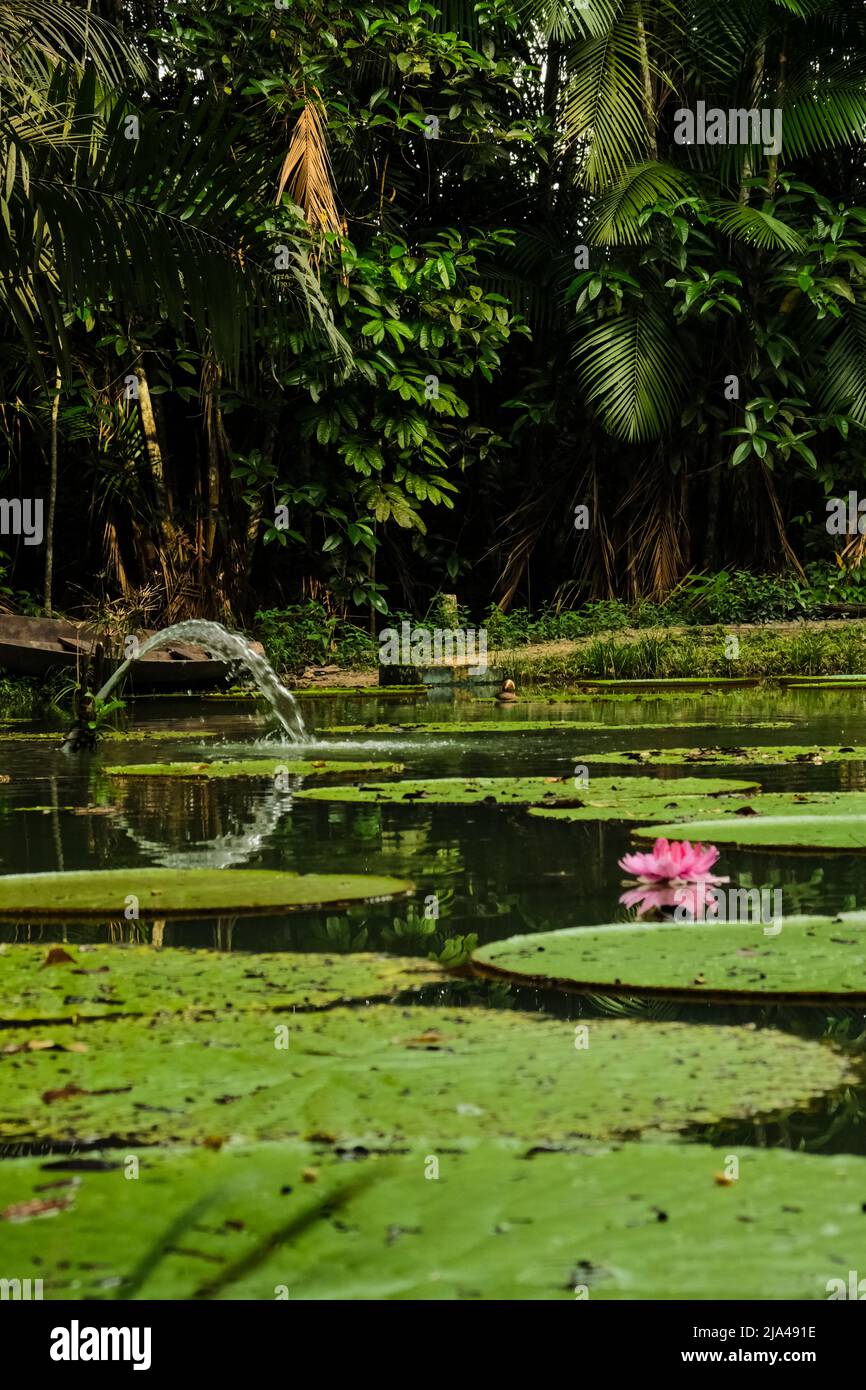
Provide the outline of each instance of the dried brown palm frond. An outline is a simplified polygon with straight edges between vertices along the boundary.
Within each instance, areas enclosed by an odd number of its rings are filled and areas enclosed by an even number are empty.
[[[800,578],[805,579],[805,572],[788,539],[783,516],[772,473],[763,462],[761,466],[763,479],[770,505],[770,514],[782,551],[787,562]]]
[[[294,202],[302,208],[308,224],[322,232],[342,233],[343,223],[336,205],[332,170],[327,143],[327,134],[320,101],[307,97],[294,127],[280,173],[275,201],[278,205],[286,189]]]
[[[511,532],[503,566],[496,584],[496,602],[503,612],[509,608],[522,581],[534,551],[541,538],[549,529],[552,517],[558,509],[555,495],[549,490],[537,489],[502,520],[499,530]]]
[[[559,610],[573,605],[579,594],[593,599],[612,598],[617,595],[616,550],[608,523],[597,458],[594,455],[576,489],[568,513],[573,516],[579,504],[588,505],[590,526],[587,532],[574,534],[579,535],[581,563],[572,586],[560,586],[555,598],[555,607]]]
[[[866,535],[859,533],[852,537],[837,555],[837,562],[841,569],[854,570],[859,569],[866,555]]]
[[[684,502],[685,482],[684,470],[672,472],[665,452],[658,451],[650,470],[638,470],[632,485],[618,509],[632,520],[627,539],[628,558],[626,567],[630,599],[648,598],[658,599],[666,597],[682,579],[685,569],[685,548],[688,541]]]
[[[575,574],[558,588],[555,601],[557,609],[570,607],[581,597],[609,597],[615,593],[614,548],[605,519],[605,510],[601,493],[601,479],[596,459],[594,455],[578,478],[567,465],[558,478],[549,473],[499,524],[498,533],[509,532],[507,543],[490,548],[506,550],[496,589],[498,606],[507,611],[527,573],[534,552],[542,540],[549,551],[569,551],[573,538],[577,545]],[[575,531],[573,521],[578,504],[589,508],[590,525],[587,531]]]

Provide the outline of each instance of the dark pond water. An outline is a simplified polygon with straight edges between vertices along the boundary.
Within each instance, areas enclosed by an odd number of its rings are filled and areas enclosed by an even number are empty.
[[[66,758],[57,740],[0,739],[0,773],[11,779],[0,787],[0,873],[133,866],[256,868],[384,873],[410,878],[418,887],[414,902],[276,918],[166,925],[164,944],[237,951],[383,949],[404,955],[440,953],[449,939],[475,934],[481,942],[526,932],[620,920],[621,871],[616,862],[629,846],[629,827],[615,824],[558,825],[529,817],[518,809],[489,807],[363,806],[298,800],[263,783],[117,783],[103,774],[109,764],[292,753],[276,743],[264,708],[257,703],[162,698],[136,701],[130,726],[139,731],[184,730],[188,739],[104,742],[93,758]],[[710,745],[866,743],[866,691],[745,691],[711,696],[523,702],[505,712],[493,701],[418,703],[352,696],[302,699],[303,714],[315,740],[314,757],[400,759],[408,776],[491,775],[562,775],[600,751]],[[457,980],[453,992],[497,1006],[545,1009],[575,1017],[602,1012],[771,1025],[858,1045],[866,1024],[861,1011],[812,1008],[729,1007],[552,996]],[[849,854],[751,852],[725,849],[717,869],[742,886],[781,888],[784,914],[866,908],[866,857]],[[855,1088],[769,1126],[740,1124],[701,1131],[702,1138],[866,1153],[866,1088]],[[629,728],[544,730],[473,736],[427,733],[346,735],[327,731],[335,725],[479,719],[554,720],[568,717]],[[689,768],[689,773],[759,779],[765,790],[866,790],[866,764],[837,765],[764,768]],[[97,927],[0,927],[0,940],[148,938],[149,926],[125,922]],[[425,919],[424,904],[435,894],[439,919]],[[655,775],[683,775],[680,767],[658,768]],[[599,775],[633,775],[632,769],[616,767]]]

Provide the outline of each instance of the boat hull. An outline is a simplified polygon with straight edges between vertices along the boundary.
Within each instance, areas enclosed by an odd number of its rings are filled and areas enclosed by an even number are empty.
[[[73,672],[87,661],[96,636],[92,629],[56,619],[32,619],[2,615],[0,619],[0,671],[35,677],[43,677],[56,670]],[[174,656],[171,649],[152,652],[132,664],[126,680],[133,689],[146,690],[211,686],[223,683],[231,669],[226,662],[212,658],[202,649],[176,644]],[[103,661],[106,677],[120,664],[120,660],[107,657]]]

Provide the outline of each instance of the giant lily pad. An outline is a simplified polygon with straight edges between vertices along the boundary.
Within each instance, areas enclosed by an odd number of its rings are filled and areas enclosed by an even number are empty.
[[[866,675],[862,674],[836,674],[824,676],[781,676],[776,679],[787,689],[846,689],[861,687],[866,687]]]
[[[221,731],[202,728],[190,728],[117,730],[105,728],[98,733],[99,742],[180,742],[184,741],[194,743],[203,740],[211,740],[221,736]],[[47,741],[60,744],[67,734],[67,729],[56,729],[52,731],[18,731],[0,732],[0,740],[16,742],[23,741]]]
[[[866,760],[866,747],[849,745],[827,746],[800,746],[757,747],[727,746],[653,749],[602,753],[589,755],[587,760],[592,763],[632,765],[684,765],[688,764],[733,766],[742,764],[762,766],[777,765],[820,765],[830,763]]]
[[[343,1001],[386,997],[446,979],[440,967],[429,961],[374,954],[224,954],[175,948],[157,949],[148,946],[28,945],[0,945],[0,972],[3,982],[0,1021],[37,1024],[103,1017],[146,1015],[167,1011],[212,1013],[227,1009],[257,1011],[323,1007]]]
[[[729,794],[672,796],[664,795],[634,797],[625,792],[595,792],[591,783],[584,796],[584,804],[576,807],[541,806],[527,808],[531,817],[567,824],[591,821],[670,821],[672,816],[682,817],[683,821],[693,818],[711,818],[729,799],[740,806],[748,806],[752,802]]]
[[[696,838],[694,823],[725,818],[736,824],[753,819],[821,816],[866,817],[866,793],[814,792],[780,792],[746,796],[716,794],[707,796],[689,795],[663,799],[659,796],[630,798],[626,790],[598,792],[598,779],[590,779],[583,807],[534,807],[528,812],[532,816],[565,823],[589,820],[641,820],[640,810],[645,810],[647,822],[663,822],[662,827],[653,830],[653,837],[664,833],[670,838]],[[648,828],[642,827],[633,833],[644,837],[650,833]],[[678,823],[675,835],[673,824],[675,818]],[[661,782],[662,788],[672,784]]]
[[[520,732],[574,731],[617,732],[638,732],[648,729],[655,730],[672,728],[670,722],[661,723],[637,722],[617,724],[598,721],[525,719],[517,715],[506,720],[481,720],[430,722],[373,723],[329,726],[321,731],[326,735],[391,734],[481,735]],[[718,720],[677,721],[674,728],[719,728],[727,721]],[[790,727],[790,722],[782,721],[751,722],[749,727]]]
[[[805,794],[775,793],[754,798],[746,807],[732,807],[731,815],[719,802],[719,813],[712,818],[640,826],[632,832],[637,838],[685,838],[686,826],[689,839],[707,843],[786,850],[866,850],[866,793],[849,793]]]
[[[705,996],[748,1001],[771,996],[775,1001],[863,1003],[866,999],[866,914],[851,913],[836,917],[782,917],[779,935],[766,934],[761,921],[687,923],[635,921],[591,928],[576,928],[516,937],[483,945],[472,956],[479,973],[539,985],[625,995]],[[744,897],[739,916],[761,915],[758,902],[750,910]]]
[[[104,769],[107,775],[122,778],[138,777],[192,780],[211,779],[255,779],[271,781],[280,774],[326,783],[356,780],[372,776],[387,776],[399,774],[404,768],[401,763],[270,759],[259,758],[245,760],[143,764],[111,766]]]
[[[336,874],[301,874],[274,871],[185,869],[181,874],[174,870],[138,867],[125,869],[0,876],[0,920],[42,922],[123,919],[127,909],[134,905],[141,920],[165,919],[178,920],[220,915],[242,916],[303,911],[360,902],[385,901],[410,895],[414,886],[403,880],[379,876]]]
[[[105,1299],[110,1289],[121,1298],[274,1300],[522,1300],[749,1299],[821,1300],[848,1283],[848,1272],[861,1266],[866,1159],[851,1155],[812,1155],[780,1149],[738,1150],[739,1180],[725,1182],[729,1148],[645,1143],[533,1154],[494,1142],[440,1154],[421,1148],[386,1156],[371,1154],[348,1163],[316,1146],[293,1143],[141,1154],[139,1181],[123,1180],[125,1153],[111,1151],[75,1160],[14,1159],[4,1160],[3,1254],[8,1270],[43,1278],[45,1299]]]
[[[311,1138],[376,1147],[415,1139],[445,1144],[472,1138],[517,1137],[542,1143],[682,1130],[690,1125],[799,1107],[817,1095],[853,1079],[852,1063],[832,1048],[772,1030],[604,1019],[589,1024],[589,1048],[577,1050],[573,1024],[511,1010],[377,1006],[269,1016],[226,1011],[216,1017],[159,1014],[151,1018],[52,1026],[51,1039],[61,1050],[31,1050],[32,1029],[4,1028],[3,1041],[11,1056],[0,1055],[0,1142],[89,1146],[107,1141],[121,1145],[200,1142],[211,1136],[243,1140]],[[87,1052],[70,1051],[70,1043],[85,1044]]]
[[[589,789],[576,784],[575,776],[563,777],[471,777],[432,779],[405,779],[398,782],[328,788],[303,788],[298,795],[303,798],[336,801],[441,805],[532,805],[557,804],[583,806],[589,798]],[[758,789],[758,783],[725,779],[631,777],[591,780],[592,797],[599,801],[609,793],[619,793],[630,798],[663,796],[668,797],[701,794],[735,794]]]

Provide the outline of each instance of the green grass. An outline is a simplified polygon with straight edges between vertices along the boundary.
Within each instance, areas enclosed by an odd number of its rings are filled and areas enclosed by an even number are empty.
[[[702,629],[691,632],[651,631],[631,639],[613,634],[600,636],[574,652],[540,657],[509,653],[508,674],[517,678],[531,677],[536,683],[559,687],[590,679],[771,678],[794,675],[808,676],[863,673],[866,669],[866,625],[840,622],[838,628],[808,629],[796,633],[770,631],[740,634],[737,659],[726,657],[726,628]]]

